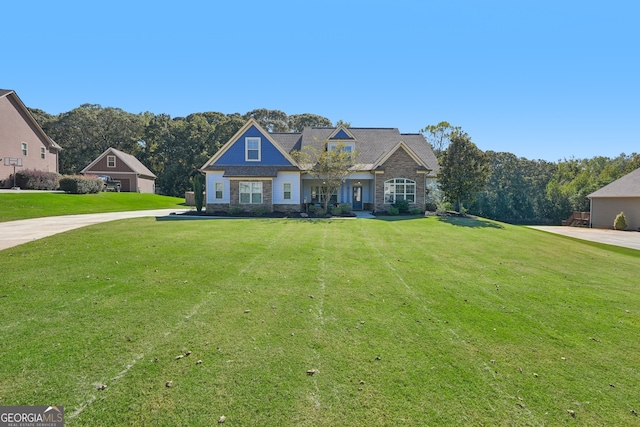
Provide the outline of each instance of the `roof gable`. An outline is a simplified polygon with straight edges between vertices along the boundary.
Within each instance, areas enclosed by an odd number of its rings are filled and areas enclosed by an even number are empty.
[[[587,198],[628,197],[640,197],[640,168],[635,170],[613,182],[588,195]]]
[[[11,90],[4,90],[0,89],[0,98],[6,97],[13,104],[20,114],[27,122],[33,130],[50,149],[58,151],[63,149],[52,139],[46,134],[42,128],[29,111],[15,91]]]
[[[348,129],[341,125],[330,135],[328,139],[331,140],[352,140],[356,139],[348,130]]]
[[[240,166],[244,165],[259,166],[291,166],[296,164],[292,157],[286,152],[280,144],[253,119],[250,119],[240,130],[203,165],[201,169],[210,168],[213,166],[226,166],[233,165]],[[247,161],[245,157],[245,148],[246,138],[253,138],[256,137],[260,138],[260,159],[256,161]]]
[[[416,164],[419,168],[430,172],[431,170],[423,160],[404,142],[400,141],[389,151],[384,154],[374,165],[374,169],[382,167],[389,158],[393,155],[399,150],[402,150],[408,154]]]

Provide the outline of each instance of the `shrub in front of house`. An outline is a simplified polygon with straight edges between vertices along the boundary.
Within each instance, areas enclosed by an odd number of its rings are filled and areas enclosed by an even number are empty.
[[[388,211],[388,215],[394,216],[398,215],[400,211],[399,210],[397,207],[391,206]]]
[[[403,199],[404,200],[397,200],[393,206],[398,209],[399,213],[403,214],[405,213],[409,213],[409,203],[408,201]]]
[[[434,202],[426,202],[425,205],[425,210],[431,212],[436,212],[438,208],[436,203]]]
[[[64,176],[60,179],[59,184],[60,189],[71,194],[96,194],[102,191],[104,183],[100,178],[93,176],[71,175],[69,176]]]
[[[626,218],[624,214],[624,212],[620,212],[616,217],[614,221],[614,229],[617,230],[625,230],[627,227]]]
[[[342,210],[340,206],[335,206],[331,208],[331,214],[334,216],[341,216],[342,212]]]
[[[37,190],[56,190],[59,186],[59,180],[60,178],[58,174],[54,172],[47,172],[43,171],[26,169],[27,170],[16,171],[16,185],[22,189]]]
[[[229,207],[229,211],[228,213],[233,216],[237,216],[243,213],[244,211],[244,209],[240,206],[236,205]]]
[[[327,211],[323,208],[316,208],[314,214],[315,217],[320,218],[324,217],[327,215]]]
[[[423,212],[418,208],[414,208],[410,210],[409,213],[413,215],[419,215]]]
[[[266,207],[262,206],[256,206],[251,209],[252,216],[253,215],[259,217],[266,215],[269,211]]]
[[[351,209],[351,205],[347,204],[340,204],[339,206],[341,211],[341,215],[345,216],[349,216],[353,215],[353,213]]]

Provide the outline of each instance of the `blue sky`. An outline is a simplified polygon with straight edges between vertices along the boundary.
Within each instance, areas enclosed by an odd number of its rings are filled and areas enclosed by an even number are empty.
[[[640,1],[403,1],[187,1],[132,1],[96,2],[11,2],[2,6],[0,88],[15,90],[27,106],[58,114],[88,103],[117,107],[132,113],[148,111],[180,116],[207,111],[244,113],[257,108],[279,109],[288,114],[313,113],[361,127],[396,127],[407,134],[443,120],[462,127],[482,150],[506,151],[531,159],[586,158],[640,152]]]

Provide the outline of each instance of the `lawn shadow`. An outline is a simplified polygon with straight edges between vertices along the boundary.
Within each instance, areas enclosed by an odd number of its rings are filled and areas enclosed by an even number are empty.
[[[477,228],[487,228],[504,229],[505,227],[498,223],[491,221],[474,217],[447,216],[439,216],[438,219],[440,222],[444,222],[453,225],[462,227]]]
[[[407,215],[399,215],[395,216],[385,215],[381,215],[379,216],[375,216],[375,220],[387,221],[391,222],[396,221],[417,220],[425,218],[423,217],[425,216]]]

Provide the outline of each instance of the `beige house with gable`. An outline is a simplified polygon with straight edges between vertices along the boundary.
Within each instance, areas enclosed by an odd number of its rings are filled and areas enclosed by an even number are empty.
[[[106,175],[121,182],[121,191],[126,192],[155,193],[155,182],[156,176],[134,156],[113,148],[109,148],[99,156],[90,164],[81,171],[82,174],[89,175]]]
[[[590,226],[597,228],[613,228],[613,224],[616,217],[620,212],[624,212],[628,230],[640,230],[640,167],[630,173],[592,193],[587,196],[590,200],[591,204],[590,212]]]
[[[16,171],[27,169],[58,173],[58,157],[61,147],[48,137],[40,126],[14,91],[0,89],[0,188],[7,188],[12,186],[11,176],[14,172],[14,163],[18,163]]]

